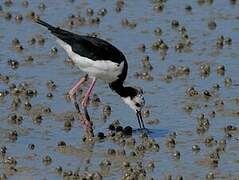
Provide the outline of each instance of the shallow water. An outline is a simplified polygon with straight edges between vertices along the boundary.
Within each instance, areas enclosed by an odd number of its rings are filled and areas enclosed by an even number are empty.
[[[12,96],[7,95],[0,102],[1,123],[0,130],[0,146],[7,146],[6,157],[11,156],[17,159],[16,172],[7,172],[3,162],[0,166],[0,174],[5,173],[11,179],[58,179],[62,176],[55,174],[55,168],[62,165],[63,171],[80,169],[82,173],[86,170],[93,171],[100,171],[99,165],[102,160],[109,159],[112,163],[109,174],[105,174],[104,179],[120,179],[123,175],[121,168],[123,161],[127,160],[134,164],[138,161],[146,165],[149,160],[155,160],[155,169],[151,172],[147,171],[147,177],[154,177],[154,179],[163,179],[166,174],[170,174],[174,177],[181,175],[185,179],[205,179],[206,173],[213,172],[215,177],[219,179],[239,179],[238,130],[232,132],[232,138],[226,138],[223,128],[229,125],[238,126],[238,105],[234,99],[238,96],[238,64],[239,26],[238,19],[239,3],[231,4],[229,0],[215,1],[211,4],[206,2],[200,5],[195,0],[179,1],[175,0],[167,1],[162,12],[154,11],[154,1],[125,1],[124,7],[120,13],[115,12],[115,2],[106,0],[94,1],[76,0],[72,3],[68,0],[61,0],[57,3],[49,0],[41,1],[46,4],[46,10],[38,10],[39,1],[29,0],[29,6],[25,8],[21,6],[21,1],[14,0],[11,6],[6,6],[1,1],[2,11],[0,11],[0,74],[9,76],[11,81],[7,84],[0,80],[0,91],[7,90],[11,83],[27,82],[31,88],[37,89],[38,95],[30,99],[33,109],[29,113],[24,110],[23,104],[16,110],[11,109]],[[149,137],[154,139],[160,146],[159,152],[147,152],[142,156],[130,159],[129,154],[132,148],[109,141],[98,142],[93,145],[85,144],[82,140],[84,132],[79,121],[75,120],[70,131],[64,131],[65,114],[75,112],[74,106],[65,100],[65,95],[70,88],[84,73],[75,67],[63,62],[67,57],[66,53],[57,45],[53,36],[45,29],[27,18],[26,14],[32,10],[44,20],[48,22],[80,34],[96,32],[101,38],[109,40],[126,55],[129,66],[128,77],[125,84],[143,87],[146,101],[146,109],[150,110],[150,115],[145,120]],[[140,143],[140,133],[135,114],[102,81],[98,81],[94,91],[100,98],[101,102],[99,107],[90,106],[89,113],[94,123],[94,130],[96,134],[101,131],[106,132],[109,125],[114,120],[119,120],[122,126],[133,126],[133,136]],[[67,17],[72,14],[82,16],[89,19],[86,15],[86,8],[93,8],[96,14],[99,9],[106,8],[108,13],[100,19],[100,25],[87,24],[70,28],[67,24]],[[218,167],[211,166],[205,158],[219,145],[206,146],[204,141],[210,134],[217,140],[226,139],[227,144],[224,152],[220,156]],[[179,21],[180,25],[185,26],[192,44],[191,48],[180,53],[175,51],[175,46],[180,40],[181,35],[176,29],[171,27],[171,23],[174,19]],[[170,65],[190,67],[190,75],[174,76],[170,84],[163,79]],[[149,81],[136,78],[135,73],[144,71],[141,61],[145,55],[149,56],[153,69],[150,73],[154,80]],[[222,87],[208,99],[201,96],[194,98],[186,95],[186,90],[193,86],[202,94],[204,90],[211,90],[214,83],[217,83]],[[196,133],[197,121],[196,117],[202,112],[209,118],[210,128],[203,134]],[[160,37],[168,46],[167,55],[163,58],[159,51],[152,50],[151,46]],[[43,118],[40,124],[34,123],[32,119],[34,115],[40,111],[42,106],[52,108],[52,114],[42,114]],[[222,48],[216,48],[216,38],[221,35],[232,38],[232,45],[226,45]],[[127,157],[110,157],[107,153],[108,148],[125,149]],[[15,125],[8,122],[7,117],[13,113],[23,116],[23,124]],[[42,34],[46,40],[44,45],[29,45],[27,41],[31,38]],[[176,132],[176,145],[172,150],[165,145],[165,141],[171,132]],[[52,93],[54,98],[50,99],[45,96],[49,91],[46,84],[48,80],[53,80],[57,87]],[[210,76],[201,77],[199,69],[202,64],[209,64],[211,68]],[[105,120],[102,119],[102,109],[105,104],[111,105],[112,111],[111,116]],[[16,52],[12,45],[12,41],[15,37],[19,39],[24,48],[23,52]],[[124,17],[137,23],[135,28],[123,27],[121,22]],[[8,64],[8,59],[15,59],[20,63],[18,69],[12,69]],[[17,130],[18,135],[17,140],[13,142],[8,138],[8,132]],[[225,66],[225,76],[218,75],[216,68],[220,64]],[[64,140],[69,147],[61,151],[57,146],[57,142]],[[52,158],[52,163],[46,167],[43,163],[42,158],[47,155]],[[211,31],[208,27],[208,22],[213,20],[217,23],[216,29]],[[17,23],[14,18],[17,13],[23,14],[23,22]],[[181,154],[180,160],[173,160],[172,153],[178,150]],[[232,77],[232,85],[228,87],[223,83],[226,77]],[[162,36],[156,36],[153,30],[159,26],[163,31]],[[191,146],[195,144],[199,145],[201,149],[198,153],[194,154]],[[58,53],[53,56],[48,56],[52,47],[58,47]],[[221,99],[225,102],[223,107],[214,106],[217,99]],[[3,13],[10,11],[13,16],[11,20],[6,20]],[[146,50],[143,54],[137,47],[143,42],[146,46]],[[30,54],[35,60],[30,64],[24,61]],[[159,118],[160,123],[151,125],[146,122]],[[184,108],[187,104],[193,107],[192,112],[185,112]],[[192,12],[186,12],[185,5],[192,5]],[[209,111],[216,111],[214,119],[208,116]],[[32,143],[36,145],[34,150],[29,150],[28,145]]]

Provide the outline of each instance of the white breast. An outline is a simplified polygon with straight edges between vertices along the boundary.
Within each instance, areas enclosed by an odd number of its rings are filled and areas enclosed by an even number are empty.
[[[80,69],[88,74],[89,74],[89,76],[97,78],[107,82],[108,83],[110,83],[118,79],[118,77],[121,73],[123,69],[124,63],[124,61],[120,64],[115,63],[109,60],[99,60],[95,61],[85,57],[83,57],[73,52],[71,46],[63,41],[59,39],[57,39],[57,41],[60,45],[67,53],[69,56]]]

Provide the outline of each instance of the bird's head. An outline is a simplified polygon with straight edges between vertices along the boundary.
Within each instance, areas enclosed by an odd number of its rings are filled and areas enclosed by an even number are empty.
[[[123,101],[136,113],[138,120],[140,128],[141,128],[141,123],[143,127],[144,128],[143,120],[142,118],[141,111],[145,104],[144,96],[143,95],[143,91],[140,89],[135,88],[131,87],[127,87],[127,96],[125,97],[123,97]]]
[[[143,96],[143,92],[142,91],[135,88],[131,88],[133,89],[129,89],[129,96],[123,98],[124,102],[128,105],[129,105],[130,108],[136,112],[141,111],[141,110],[144,106],[145,105],[145,101]]]

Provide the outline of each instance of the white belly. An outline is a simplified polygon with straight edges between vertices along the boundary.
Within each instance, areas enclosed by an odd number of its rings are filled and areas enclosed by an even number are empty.
[[[59,39],[56,40],[67,53],[69,56],[80,69],[88,74],[89,74],[89,76],[97,78],[107,82],[108,83],[110,83],[118,79],[118,77],[121,73],[123,69],[124,63],[124,61],[123,60],[121,64],[114,63],[109,60],[101,60],[95,61],[85,57],[83,57],[73,52],[71,46]]]

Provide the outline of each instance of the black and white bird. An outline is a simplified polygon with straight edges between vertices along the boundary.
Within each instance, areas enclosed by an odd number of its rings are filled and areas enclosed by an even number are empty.
[[[133,109],[137,116],[140,129],[141,128],[145,128],[141,113],[142,108],[145,104],[145,102],[142,91],[137,89],[133,87],[125,87],[123,84],[126,78],[128,69],[128,65],[125,57],[123,53],[114,46],[108,42],[99,38],[92,37],[84,35],[78,35],[74,33],[64,30],[58,27],[55,27],[37,18],[36,22],[48,28],[48,29],[57,39],[57,41],[61,47],[65,50],[76,66],[86,73],[87,75],[81,78],[79,82],[75,84],[69,92],[69,95],[72,101],[73,100],[77,92],[82,84],[86,81],[88,76],[93,79],[88,90],[87,91],[82,102],[82,105],[85,109],[87,106],[89,101],[89,97],[95,84],[97,79],[100,79],[108,83],[110,88],[117,93],[130,108]]]

